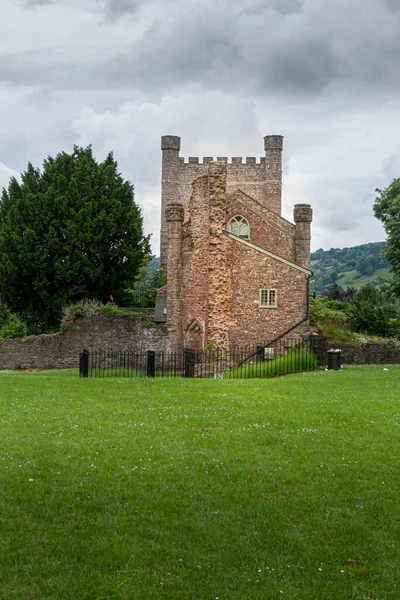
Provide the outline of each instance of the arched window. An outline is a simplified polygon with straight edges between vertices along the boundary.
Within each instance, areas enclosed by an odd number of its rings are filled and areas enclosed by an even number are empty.
[[[228,227],[228,231],[237,236],[243,239],[250,239],[250,230],[248,221],[244,217],[240,215],[235,215],[230,221]]]

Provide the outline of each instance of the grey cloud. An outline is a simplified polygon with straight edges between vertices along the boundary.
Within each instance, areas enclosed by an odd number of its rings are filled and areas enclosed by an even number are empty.
[[[396,11],[400,11],[400,4],[398,0],[384,0],[385,5],[387,6],[389,10],[394,12]]]
[[[398,68],[398,56],[400,52],[400,40],[392,18],[382,6],[371,4],[366,19],[370,28],[374,27],[376,17],[380,18],[380,30],[372,32],[351,22],[358,20],[358,9],[364,10],[365,5],[352,8],[345,24],[339,10],[330,14],[310,9],[319,4],[311,1],[303,7],[301,2],[281,2],[281,10],[286,16],[270,10],[260,15],[242,13],[235,3],[236,14],[225,9],[229,4],[222,2],[209,10],[186,15],[184,23],[174,22],[164,29],[159,23],[149,29],[141,45],[132,45],[131,49],[112,57],[108,64],[103,64],[106,80],[110,79],[117,85],[135,85],[147,91],[163,86],[164,94],[184,86],[199,85],[204,89],[218,89],[228,92],[237,92],[255,95],[272,94],[313,94],[320,92],[333,83],[341,82],[350,88],[370,87],[379,94],[386,88],[400,87],[400,72]],[[287,14],[295,9],[299,11],[289,20]]]
[[[121,17],[128,13],[134,13],[138,11],[144,2],[141,0],[108,0],[105,7],[106,17],[112,21],[116,21]]]
[[[26,0],[26,4],[28,7],[32,7],[43,6],[49,4],[50,4],[54,1],[52,0]]]
[[[301,41],[295,42],[287,47],[283,47],[276,55],[265,57],[264,65],[260,65],[260,85],[266,89],[275,86],[285,91],[312,93],[323,89],[340,74],[328,39],[306,39]]]
[[[400,152],[392,154],[385,158],[382,164],[382,172],[384,176],[389,183],[392,179],[399,177],[400,171]]]
[[[283,15],[288,15],[301,12],[303,9],[304,4],[304,0],[273,0],[271,5],[273,9],[277,12],[281,13]]]
[[[258,9],[267,8],[261,15],[244,12],[245,2],[235,3],[233,10],[228,0],[197,6],[165,24],[157,20],[159,10],[165,5],[159,0],[153,0],[153,17],[143,38],[114,53],[99,53],[96,49],[68,51],[39,51],[0,55],[0,82],[41,84],[54,89],[106,89],[111,86],[163,95],[196,86],[206,90],[218,89],[224,92],[261,96],[268,94],[291,97],[317,95],[330,85],[338,83],[351,89],[362,88],[373,96],[385,90],[400,87],[400,72],[398,68],[400,15],[389,14],[380,0],[371,0],[370,4],[358,0],[350,7],[343,1],[348,13],[342,15],[340,0],[336,10],[329,3],[322,9],[319,0],[310,0],[304,4],[299,0],[275,0],[258,5]],[[137,10],[144,0],[107,0],[107,14],[114,20],[125,13]],[[360,9],[365,21],[358,28]],[[187,6],[186,0],[174,0],[182,3],[182,10]]]
[[[271,10],[286,16],[297,13],[302,12],[304,4],[304,0],[271,0],[267,2],[263,0],[257,4],[252,3],[252,4],[243,8],[239,14],[256,15],[261,15]]]
[[[145,4],[145,0],[82,0],[82,4],[89,10],[97,12],[102,11],[105,15],[105,17],[111,21],[115,21],[126,14],[137,12],[141,6]],[[34,8],[51,4],[57,4],[57,0],[23,0],[24,4],[29,8]],[[75,4],[77,0],[63,0],[67,3]]]

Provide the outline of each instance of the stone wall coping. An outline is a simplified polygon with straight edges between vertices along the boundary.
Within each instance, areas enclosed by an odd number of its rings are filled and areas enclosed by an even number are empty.
[[[267,158],[263,157],[180,157],[179,158],[181,166],[203,165],[207,165],[211,162],[224,162],[231,166],[233,165],[238,166],[252,165],[256,165],[260,166],[265,164]]]

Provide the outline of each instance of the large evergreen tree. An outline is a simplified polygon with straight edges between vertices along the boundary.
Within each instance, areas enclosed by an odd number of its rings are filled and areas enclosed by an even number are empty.
[[[149,239],[143,236],[143,224],[140,210],[134,200],[133,185],[128,181],[124,181],[118,172],[117,164],[111,152],[101,164],[94,159],[91,147],[85,148],[75,147],[71,155],[61,151],[55,158],[48,157],[44,162],[42,171],[29,164],[20,183],[13,177],[7,190],[3,190],[0,206],[0,295],[10,309],[39,331],[48,330],[58,325],[62,305],[85,297],[107,300],[110,294],[117,298],[119,292],[131,283],[143,259],[149,252]]]

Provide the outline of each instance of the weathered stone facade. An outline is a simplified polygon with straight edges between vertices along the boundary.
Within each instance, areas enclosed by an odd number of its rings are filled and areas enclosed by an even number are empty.
[[[230,163],[224,156],[217,159],[204,158],[202,163],[193,157],[187,162],[179,156],[180,138],[166,135],[162,139],[162,207],[161,264],[167,267],[167,325],[172,349],[214,347],[222,349],[253,344],[262,344],[289,330],[298,334],[309,326],[308,315],[310,265],[310,226],[312,219],[312,208],[305,204],[296,205],[294,212],[295,225],[281,217],[281,158],[283,137],[267,135],[264,139],[265,155],[258,164],[254,158],[233,158]],[[244,236],[234,229],[231,221],[237,219],[242,223],[246,230]]]

